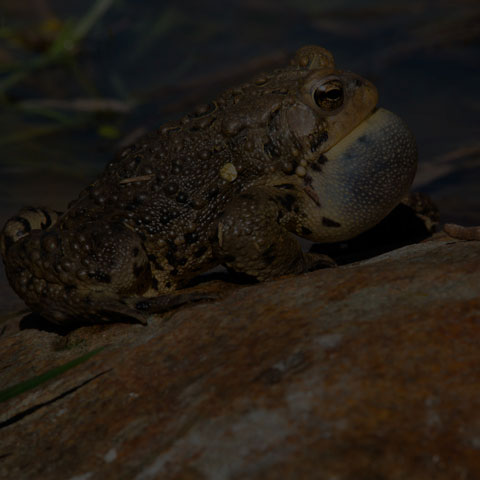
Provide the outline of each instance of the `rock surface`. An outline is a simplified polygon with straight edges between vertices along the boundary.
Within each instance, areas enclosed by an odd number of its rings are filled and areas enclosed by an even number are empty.
[[[104,348],[79,365],[4,402],[0,419],[0,477],[84,480],[108,479],[326,479],[331,480],[480,479],[480,243],[457,241],[439,233],[429,241],[400,248],[365,261],[262,284],[242,286],[212,282],[227,294],[215,303],[193,305],[152,320],[148,326],[121,324],[80,328],[65,334],[34,328],[34,323],[18,316],[4,320],[1,326],[0,390],[42,374],[100,347]]]

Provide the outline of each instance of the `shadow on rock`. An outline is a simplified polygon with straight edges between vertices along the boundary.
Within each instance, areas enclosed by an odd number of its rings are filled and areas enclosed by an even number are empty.
[[[371,229],[346,242],[322,244],[313,244],[310,250],[315,253],[322,253],[330,256],[340,265],[346,264],[363,260],[412,244],[420,242],[432,236],[435,231],[439,217],[438,210],[427,195],[413,192],[405,201],[400,204],[385,218],[381,222]]]

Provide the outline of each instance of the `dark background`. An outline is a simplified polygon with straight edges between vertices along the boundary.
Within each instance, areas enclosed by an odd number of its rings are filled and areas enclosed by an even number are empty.
[[[403,117],[413,130],[418,142],[420,165],[414,188],[429,193],[441,210],[442,220],[472,225],[480,223],[480,5],[478,0],[432,1],[405,0],[401,2],[374,1],[243,0],[229,1],[77,0],[0,0],[0,225],[23,205],[47,205],[61,210],[96,175],[121,145],[210,99],[220,91],[262,71],[283,65],[296,49],[305,44],[319,44],[331,50],[339,67],[357,72],[373,81],[379,89],[381,105]],[[12,295],[3,288],[2,301]],[[6,282],[1,276],[0,287]]]

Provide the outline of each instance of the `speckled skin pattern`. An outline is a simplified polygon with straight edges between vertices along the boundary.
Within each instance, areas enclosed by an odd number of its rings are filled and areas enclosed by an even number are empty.
[[[303,252],[292,233],[319,242],[351,238],[381,220],[399,201],[411,183],[415,170],[416,153],[412,141],[395,148],[395,129],[386,149],[402,151],[408,162],[400,168],[393,154],[381,155],[393,158],[386,177],[368,173],[370,180],[363,182],[362,164],[356,167],[355,148],[343,154],[342,140],[371,116],[377,103],[377,90],[370,82],[355,74],[336,69],[332,55],[322,47],[308,46],[299,50],[288,67],[257,77],[251,82],[230,90],[176,122],[169,123],[127,148],[61,214],[45,208],[25,208],[7,222],[0,237],[0,244],[7,275],[12,286],[31,308],[57,324],[84,323],[129,318],[141,320],[151,313],[188,301],[189,297],[175,291],[196,275],[219,263],[263,281],[286,273],[300,273],[329,261],[321,256]],[[367,164],[378,170],[375,155],[370,155]],[[362,134],[356,144],[368,144],[368,134]],[[380,184],[386,187],[375,197],[376,187]],[[377,130],[377,126],[370,122],[368,132]],[[362,194],[358,183],[368,185]],[[374,199],[368,203],[360,198]]]

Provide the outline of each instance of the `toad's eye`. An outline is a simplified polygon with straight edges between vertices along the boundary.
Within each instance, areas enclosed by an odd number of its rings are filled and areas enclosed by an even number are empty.
[[[322,110],[329,111],[333,111],[342,106],[344,99],[344,92],[342,83],[338,80],[334,79],[335,80],[330,80],[316,87],[313,93],[313,95],[315,102]]]

